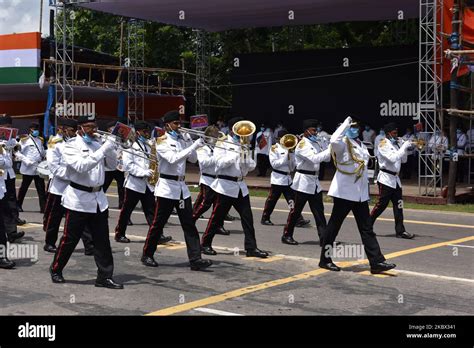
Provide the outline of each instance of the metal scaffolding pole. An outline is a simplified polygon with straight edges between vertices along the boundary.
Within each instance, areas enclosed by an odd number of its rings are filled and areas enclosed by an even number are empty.
[[[125,60],[125,65],[128,69],[127,98],[128,104],[128,110],[127,115],[129,124],[134,122],[136,120],[144,120],[144,96],[145,92],[144,51],[144,37],[145,33],[144,22],[136,19],[130,19],[127,28],[127,48],[128,56]]]
[[[206,32],[202,30],[194,30],[196,37],[196,80],[195,103],[195,114],[207,114],[210,118],[210,92],[209,88],[210,74],[210,43]]]
[[[420,0],[419,54],[419,116],[424,128],[424,134],[426,141],[437,132],[440,132],[440,121],[443,104],[442,89],[442,78],[443,40],[441,34],[442,30],[443,12],[443,0]],[[442,162],[438,157],[433,155],[427,147],[419,153],[419,193],[422,195],[433,196],[437,196],[440,187],[442,187]]]

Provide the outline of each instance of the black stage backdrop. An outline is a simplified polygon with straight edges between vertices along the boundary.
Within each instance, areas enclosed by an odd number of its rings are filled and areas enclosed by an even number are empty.
[[[415,122],[412,117],[416,115],[414,110],[406,116],[391,117],[381,116],[382,104],[392,102],[391,109],[395,111],[393,103],[416,103],[418,99],[418,46],[399,46],[393,47],[314,50],[291,52],[245,54],[238,56],[232,74],[233,91],[233,104],[232,115],[241,116],[256,123],[264,121],[274,125],[281,120],[291,133],[301,133],[301,120],[308,118],[315,118],[323,122],[325,130],[331,132],[348,116],[355,117],[377,129],[389,122],[397,122],[400,127],[412,126]],[[405,108],[405,116],[410,107],[416,108],[416,104],[405,104],[400,110]],[[261,83],[277,80],[288,80],[283,82]]]

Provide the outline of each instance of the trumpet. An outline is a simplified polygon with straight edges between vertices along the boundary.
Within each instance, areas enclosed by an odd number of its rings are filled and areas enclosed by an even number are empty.
[[[225,140],[228,137],[222,132],[217,130],[217,128],[213,126],[208,126],[204,131],[200,131],[195,129],[191,129],[183,127],[179,127],[179,131],[185,133],[203,138],[206,144],[215,148],[226,149],[226,148],[216,145],[217,141],[235,145],[235,143]],[[241,145],[242,148],[245,145]]]
[[[411,141],[409,142],[420,151],[421,151],[425,148],[426,144],[426,142],[424,139],[418,138],[417,138],[413,140],[405,140],[399,137],[398,138],[398,143],[401,145],[407,141]]]

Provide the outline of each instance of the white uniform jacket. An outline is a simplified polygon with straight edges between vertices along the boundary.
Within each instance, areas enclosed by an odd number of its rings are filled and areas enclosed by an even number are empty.
[[[272,168],[279,171],[287,173],[287,174],[278,173],[272,170],[271,177],[271,184],[273,185],[288,186],[292,184],[292,180],[291,173],[295,170],[296,166],[295,154],[294,152],[290,152],[278,143],[272,146],[269,157],[270,163]]]
[[[262,131],[259,131],[256,136],[255,151],[255,156],[258,154],[263,154],[268,156],[269,155],[273,140],[273,132],[268,128],[263,132],[263,136],[265,137],[267,143],[266,146],[261,149],[260,149],[258,140],[261,140],[260,137],[262,135]]]
[[[42,161],[45,156],[45,150],[43,146],[43,140],[39,137],[35,138],[30,135],[25,137],[20,140],[21,150],[16,153],[16,157],[21,161],[20,173],[24,175],[36,175],[36,171],[38,164]]]
[[[318,179],[320,164],[322,162],[326,162],[330,161],[330,149],[324,144],[310,141],[309,139],[305,137],[298,144],[295,151],[296,159],[296,171],[293,182],[292,188],[293,190],[309,194],[319,193],[322,189]],[[299,172],[299,170],[315,172],[315,174],[308,174]]]
[[[162,174],[180,177],[182,180],[177,181],[160,177],[155,187],[155,196],[175,200],[186,199],[190,197],[190,193],[184,179],[186,168],[186,159],[195,164],[197,157],[195,147],[191,141],[186,141],[180,136],[177,140],[168,134],[166,134],[161,137],[157,138],[157,155],[159,163],[159,173]]]
[[[115,151],[105,152],[102,147],[102,142],[97,141],[93,141],[89,144],[85,142],[81,136],[77,136],[65,144],[63,152],[63,158],[68,167],[70,182],[78,184],[83,186],[95,188],[102,186],[104,182],[106,168],[115,168],[117,165],[117,155]],[[102,213],[108,208],[108,201],[102,188],[96,192],[89,192],[77,189],[69,185],[65,190],[62,196],[62,204],[65,208],[76,211],[88,213],[96,213],[98,207]]]
[[[199,184],[203,184],[207,186],[211,186],[215,178],[216,174],[215,165],[215,161],[214,152],[212,148],[207,145],[197,149],[197,157],[199,164],[201,174]],[[215,177],[212,177],[207,175],[211,175]],[[205,175],[202,174],[209,174]]]
[[[150,162],[149,158],[156,155],[151,153],[151,147],[147,144],[145,144],[139,140],[136,140],[133,144],[131,148],[126,151],[122,151],[123,170],[128,174],[125,177],[124,187],[139,193],[145,193],[147,186],[152,193],[154,190],[154,186],[149,184],[148,179],[149,179],[148,175],[150,167]]]
[[[395,189],[398,185],[402,187],[398,173],[400,172],[401,164],[407,162],[407,150],[412,146],[408,140],[399,148],[398,143],[394,145],[389,139],[384,139],[379,143],[377,159],[378,159],[380,169],[378,174],[377,181],[385,185]],[[396,173],[398,174],[395,175],[382,171],[385,170]]]
[[[351,119],[347,118],[337,129],[333,134],[330,141],[332,150],[336,160],[338,169],[335,174],[329,189],[328,194],[330,196],[357,202],[369,201],[369,193],[368,172],[367,167],[369,159],[369,153],[366,147],[363,143],[359,144],[356,140],[347,138],[344,134],[350,126]],[[352,149],[355,159],[361,160],[363,164],[362,166],[357,162],[353,160],[349,150],[349,144]],[[353,174],[345,174],[347,173],[355,173]]]
[[[5,171],[13,165],[11,155],[4,149],[3,153],[1,154],[0,155],[0,169],[4,170]],[[0,199],[3,199],[6,193],[5,176],[0,176]],[[3,227],[0,233],[5,233]]]
[[[10,158],[10,162],[9,160],[10,165],[3,168],[4,172],[3,179],[5,180],[15,178],[16,176],[15,172],[13,168],[13,157],[12,153],[13,149],[18,143],[15,139],[12,139],[8,141],[4,141],[0,142],[0,144],[4,144],[7,146],[4,150],[4,156],[9,156]]]
[[[51,173],[48,192],[57,195],[62,196],[65,190],[69,184],[69,174],[68,167],[64,160],[62,157],[62,154],[66,143],[61,137],[57,136],[50,140],[46,153],[46,157],[49,169]]]
[[[458,155],[464,155],[467,143],[467,137],[465,133],[461,133],[456,135],[457,139],[457,151]]]
[[[255,169],[256,164],[249,154],[245,157],[245,162],[242,162],[240,152],[240,142],[235,140],[230,136],[228,136],[227,141],[234,143],[232,144],[225,142],[217,142],[218,146],[224,148],[215,148],[214,153],[216,168],[216,173],[218,177],[213,182],[210,188],[219,193],[231,197],[238,198],[240,190],[244,198],[249,192],[247,186],[243,178],[251,171]],[[220,175],[238,178],[238,181],[233,181],[225,179],[219,178]]]

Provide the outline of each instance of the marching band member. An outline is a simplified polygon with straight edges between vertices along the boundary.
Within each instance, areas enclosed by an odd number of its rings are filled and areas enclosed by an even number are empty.
[[[116,283],[112,278],[114,266],[112,253],[109,238],[108,215],[108,205],[107,198],[102,188],[105,177],[105,168],[117,168],[117,154],[115,150],[115,145],[110,139],[102,143],[95,137],[94,133],[97,128],[94,116],[81,116],[77,119],[79,128],[78,135],[64,145],[63,158],[68,167],[70,183],[64,191],[62,198],[62,204],[66,210],[66,215],[63,234],[53,260],[50,270],[53,283],[65,283],[62,272],[74,250],[86,226],[91,233],[94,246],[94,257],[98,270],[95,286],[116,289],[122,289],[123,285]]]
[[[125,178],[123,169],[122,164],[120,160],[123,156],[119,146],[115,146],[117,151],[119,160],[116,168],[106,168],[104,185],[103,186],[104,193],[106,193],[110,185],[115,178],[117,184],[117,188],[119,203],[118,208],[121,209],[123,205],[124,195],[124,186]],[[107,132],[111,133],[115,126],[117,122],[116,121],[112,121],[107,124]]]
[[[16,174],[13,168],[13,156],[14,148],[19,145],[15,138],[3,143],[5,147],[5,156],[9,157],[11,161],[6,161],[12,165],[7,165],[4,170],[4,177],[6,189],[4,205],[3,209],[4,213],[4,223],[9,242],[13,242],[20,239],[24,236],[25,232],[22,231],[18,232],[17,225],[22,225],[26,223],[26,221],[19,218],[19,214],[15,182],[16,180]],[[6,115],[6,116],[0,118],[0,127],[12,128],[12,118]]]
[[[236,117],[229,120],[229,126],[230,132],[227,138],[227,142],[218,142],[214,152],[216,167],[216,178],[211,185],[212,189],[217,192],[217,196],[212,214],[210,218],[206,229],[201,241],[203,253],[209,255],[217,255],[216,251],[212,247],[212,242],[217,228],[232,205],[236,209],[240,216],[245,238],[245,247],[247,257],[255,257],[266,258],[269,254],[258,249],[255,236],[255,232],[250,202],[249,190],[243,179],[249,171],[254,170],[256,166],[255,162],[249,154],[247,149],[241,149],[240,137],[232,131],[234,124],[244,119]],[[244,158],[240,155],[241,150],[245,153]]]
[[[265,177],[268,169],[270,165],[269,161],[269,157],[270,149],[272,145],[273,137],[273,133],[271,129],[265,124],[261,124],[260,130],[256,136],[255,149],[255,153],[257,164],[258,174],[257,176],[261,177]],[[228,129],[231,129],[230,125]]]
[[[20,139],[21,150],[15,153],[15,155],[21,162],[20,172],[23,176],[22,182],[18,192],[18,211],[23,212],[22,205],[28,189],[32,181],[34,180],[39,199],[40,212],[44,214],[45,202],[46,200],[45,185],[44,179],[39,176],[36,171],[38,164],[45,158],[45,150],[43,145],[44,139],[38,135],[40,135],[38,123],[31,123],[29,129],[29,134]]]
[[[163,229],[171,214],[173,207],[176,207],[178,216],[184,233],[191,270],[197,271],[209,267],[213,263],[209,260],[201,258],[201,251],[199,243],[199,235],[192,216],[192,205],[190,192],[184,180],[187,158],[192,162],[196,162],[196,149],[203,146],[203,140],[199,139],[193,143],[189,137],[183,138],[179,131],[180,125],[179,111],[169,111],[163,118],[165,124],[166,134],[157,139],[156,151],[159,162],[159,179],[155,188],[156,203],[154,217],[146,239],[141,260],[144,266],[157,267],[158,263],[153,258],[159,240],[163,233]]]
[[[319,266],[332,271],[340,271],[339,267],[333,262],[331,257],[335,240],[344,220],[349,212],[353,212],[371,268],[371,273],[379,273],[394,268],[395,264],[386,263],[373,230],[372,220],[369,213],[369,187],[367,166],[369,159],[369,152],[363,143],[357,138],[359,134],[359,126],[352,123],[351,117],[347,117],[345,121],[341,124],[333,134],[330,141],[334,161],[337,171],[331,183],[328,195],[333,197],[334,203],[332,213],[326,229],[323,234],[323,244]]]
[[[46,157],[49,169],[51,173],[51,178],[48,187],[48,193],[43,224],[43,229],[45,232],[45,243],[43,249],[48,252],[55,253],[57,249],[56,244],[61,221],[65,211],[64,207],[61,204],[62,195],[69,184],[69,175],[68,166],[62,158],[65,144],[76,136],[77,126],[77,121],[73,119],[63,118],[59,118],[57,122],[58,124],[58,134],[52,136],[48,142],[48,148],[46,152]],[[85,251],[85,255],[93,255],[93,248],[92,237],[88,231],[84,231],[81,237],[84,244]]]
[[[150,182],[150,178],[157,174],[151,167],[151,161],[156,161],[156,155],[149,144],[151,135],[151,128],[149,124],[143,121],[138,121],[133,125],[137,136],[130,150],[131,151],[123,151],[123,162],[124,170],[127,174],[124,187],[125,187],[124,199],[115,231],[115,241],[122,243],[128,243],[131,241],[125,236],[126,229],[132,213],[138,202],[140,201],[148,226],[152,225],[155,208],[154,189],[154,184]],[[159,245],[171,241],[172,237],[160,235]]]
[[[389,202],[392,201],[393,210],[395,221],[395,229],[397,238],[411,239],[415,236],[410,233],[406,232],[403,222],[403,211],[402,188],[401,182],[399,176],[401,164],[407,162],[408,151],[412,146],[411,140],[405,141],[400,147],[397,140],[398,134],[398,130],[395,123],[388,123],[384,128],[386,138],[381,141],[378,147],[377,154],[379,165],[379,171],[377,179],[377,183],[379,188],[379,196],[376,204],[370,214],[374,223],[387,207]]]
[[[293,239],[294,228],[307,201],[308,202],[316,222],[318,234],[321,241],[322,231],[326,226],[326,220],[324,214],[324,207],[322,197],[322,189],[318,178],[320,163],[330,161],[330,153],[329,148],[324,149],[317,134],[318,121],[313,119],[308,119],[303,122],[304,134],[303,139],[299,142],[295,151],[296,159],[296,172],[292,186],[295,193],[294,205],[290,211],[286,225],[281,240],[283,244],[296,245],[299,243]]]
[[[6,230],[3,228],[4,222],[6,199],[6,187],[5,182],[3,174],[0,178],[0,225],[2,228],[0,228],[0,269],[10,269],[15,267],[15,262],[8,259],[7,240]],[[12,166],[12,161],[11,157],[3,147],[0,147],[0,169],[6,170]]]
[[[210,187],[216,176],[214,150],[212,146],[207,144],[197,150],[197,157],[200,168],[200,179],[199,183],[200,187],[200,191],[194,203],[193,210],[193,220],[196,221],[214,204],[217,193]],[[228,235],[231,234],[223,227],[224,221],[222,221],[217,228],[215,234]],[[219,128],[211,126],[212,131],[209,135],[217,139],[219,135]]]
[[[270,163],[272,168],[271,179],[271,188],[265,204],[261,220],[261,224],[266,225],[273,225],[270,219],[272,213],[282,193],[290,207],[294,204],[294,192],[291,187],[292,181],[291,174],[294,170],[296,166],[294,150],[289,150],[280,144],[280,140],[284,135],[289,134],[287,130],[283,129],[276,133],[275,143],[272,147],[270,153]],[[310,223],[310,221],[303,219],[300,213],[296,223],[296,227],[301,227]]]

